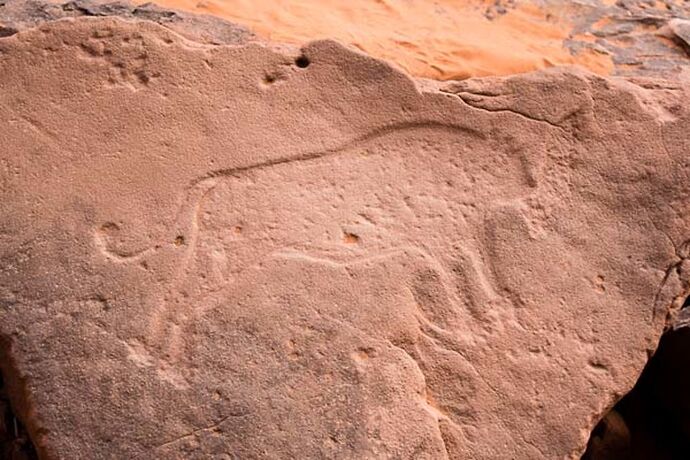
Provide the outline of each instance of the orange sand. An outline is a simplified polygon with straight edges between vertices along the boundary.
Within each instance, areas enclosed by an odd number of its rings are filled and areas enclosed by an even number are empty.
[[[493,5],[495,1],[479,0],[291,0],[280,1],[259,0],[156,0],[160,5],[189,11],[216,15],[248,27],[261,37],[278,42],[300,44],[313,39],[332,38],[352,45],[373,56],[395,63],[413,75],[437,79],[458,79],[474,76],[513,74],[561,64],[579,64],[601,74],[608,74],[613,67],[608,56],[587,52],[574,56],[561,45],[571,29],[567,23],[528,3],[518,3],[516,8],[509,8],[507,14],[498,16],[492,21],[484,16],[487,8]]]

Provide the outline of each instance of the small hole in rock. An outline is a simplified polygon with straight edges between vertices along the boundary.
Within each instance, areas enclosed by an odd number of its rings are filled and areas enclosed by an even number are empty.
[[[180,246],[184,244],[185,243],[185,239],[184,236],[177,236],[174,241],[174,243],[176,246]]]
[[[667,331],[661,338],[658,349],[651,357],[633,389],[620,400],[602,419],[593,430],[582,460],[641,460],[645,459],[666,460],[687,459],[690,452],[690,372],[690,328],[686,327]],[[690,301],[686,300],[683,307],[689,306]]]
[[[343,236],[343,241],[347,244],[354,244],[359,243],[360,239],[361,238],[357,235],[353,233],[347,232],[345,232]]]
[[[295,59],[295,65],[300,68],[307,68],[310,64],[310,60],[306,56],[302,55]]]

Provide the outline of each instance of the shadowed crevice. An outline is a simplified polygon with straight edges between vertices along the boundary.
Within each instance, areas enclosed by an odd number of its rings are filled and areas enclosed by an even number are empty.
[[[8,363],[4,361],[5,357],[5,353],[0,352],[0,359],[4,359],[0,366],[0,403],[0,459],[7,460],[34,460],[38,459],[38,455],[31,439],[27,431],[17,415],[10,400],[9,391],[6,385],[5,374],[4,369],[8,368]],[[5,344],[0,340],[0,347]]]
[[[590,438],[583,460],[641,460],[645,459],[666,460],[684,460],[690,457],[690,328],[685,327],[667,331],[661,338],[658,349],[649,361],[633,389],[611,409],[595,427]],[[687,308],[690,304],[690,298],[685,301],[682,308]]]

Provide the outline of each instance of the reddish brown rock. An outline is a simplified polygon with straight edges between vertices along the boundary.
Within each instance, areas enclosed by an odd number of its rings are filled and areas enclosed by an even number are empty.
[[[668,23],[670,28],[674,34],[679,38],[686,47],[690,47],[690,20],[678,19],[677,18],[672,20]]]
[[[0,329],[3,371],[13,404],[42,458],[574,458],[581,455],[595,422],[633,385],[664,329],[688,294],[690,117],[687,82],[607,79],[573,69],[443,84],[417,83],[383,63],[328,41],[314,42],[291,54],[256,44],[220,46],[192,42],[155,23],[109,18],[80,18],[48,23],[0,40],[0,137],[4,153],[0,161]]]

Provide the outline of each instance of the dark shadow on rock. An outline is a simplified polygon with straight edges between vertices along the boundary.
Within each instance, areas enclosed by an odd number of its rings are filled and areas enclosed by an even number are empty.
[[[658,349],[648,363],[635,386],[594,428],[583,460],[684,460],[690,458],[690,328],[684,327],[666,332],[662,337]],[[687,299],[683,308],[688,306]]]
[[[23,425],[16,416],[10,404],[9,397],[6,390],[2,374],[0,374],[0,459],[13,460],[34,460],[38,458],[34,447]]]

